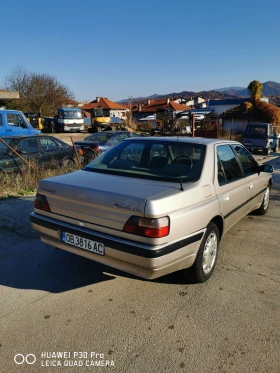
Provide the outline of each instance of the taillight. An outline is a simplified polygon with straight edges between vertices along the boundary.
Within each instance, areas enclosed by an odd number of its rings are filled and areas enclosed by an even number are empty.
[[[124,226],[123,231],[129,233],[136,235],[147,237],[155,238],[159,238],[164,237],[168,235],[170,230],[170,221],[169,217],[155,218],[144,218],[136,216],[131,216],[128,220]]]
[[[51,212],[49,204],[46,196],[40,194],[36,194],[34,202],[34,208],[48,212]]]
[[[97,152],[100,152],[101,150],[99,146],[94,145],[90,147],[92,148],[92,149]]]

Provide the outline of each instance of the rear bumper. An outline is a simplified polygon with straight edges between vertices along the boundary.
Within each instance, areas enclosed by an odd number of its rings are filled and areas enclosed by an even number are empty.
[[[101,233],[66,223],[40,215],[33,212],[30,216],[32,228],[40,233],[40,237],[43,242],[56,247],[101,263],[146,279],[153,279],[181,269],[190,267],[194,262],[198,250],[205,230],[201,230],[178,241],[156,246],[140,243]],[[64,231],[98,242],[103,243],[105,247],[105,255],[99,255],[91,252],[65,243],[60,240],[63,232]]]

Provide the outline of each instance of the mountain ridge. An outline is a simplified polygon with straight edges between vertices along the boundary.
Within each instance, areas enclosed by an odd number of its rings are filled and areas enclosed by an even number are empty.
[[[200,96],[205,97],[208,99],[226,99],[235,98],[250,97],[250,94],[247,88],[240,87],[237,86],[217,88],[212,90],[195,92],[193,91],[184,91],[176,93],[175,92],[167,94],[154,94],[150,96],[131,98],[132,103],[138,103],[147,101],[149,99],[153,99],[176,98],[180,97],[189,98],[195,96]],[[263,83],[262,96],[269,97],[270,102],[275,105],[280,105],[280,83],[272,81],[268,81]],[[128,103],[130,99],[124,99],[117,102],[119,103]]]

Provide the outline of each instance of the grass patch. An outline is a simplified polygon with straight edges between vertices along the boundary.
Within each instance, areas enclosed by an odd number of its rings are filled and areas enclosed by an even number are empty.
[[[37,189],[38,184],[41,179],[59,175],[63,174],[79,169],[78,165],[73,163],[63,166],[59,166],[54,163],[47,166],[33,164],[33,169],[27,166],[13,172],[0,172],[0,198],[14,197],[23,196],[27,196],[35,194]]]

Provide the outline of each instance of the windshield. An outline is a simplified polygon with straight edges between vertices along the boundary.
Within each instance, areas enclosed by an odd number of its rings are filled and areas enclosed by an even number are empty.
[[[115,134],[106,132],[102,132],[100,133],[93,134],[85,138],[86,141],[91,141],[95,142],[99,144],[100,143],[105,143]]]
[[[64,119],[82,119],[82,112],[77,110],[72,110],[70,111],[64,111],[63,114]]]
[[[202,145],[183,142],[147,140],[139,140],[132,139],[125,140],[95,159],[84,168],[85,171],[119,175],[123,176],[180,183],[180,181],[185,182],[192,182],[197,181],[200,177],[204,161],[206,147]]]
[[[101,108],[97,109],[94,109],[94,117],[97,117],[95,118],[99,117],[103,117],[103,109]]]

